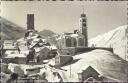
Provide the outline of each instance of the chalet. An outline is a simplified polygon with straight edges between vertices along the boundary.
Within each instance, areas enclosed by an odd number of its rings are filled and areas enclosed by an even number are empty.
[[[86,66],[84,67],[78,72],[78,76],[79,82],[93,82],[96,81],[94,82],[98,81],[102,81],[102,77],[99,76],[101,76],[99,72],[98,72],[91,66]]]
[[[44,46],[50,49],[50,56],[51,58],[56,56],[57,54],[58,49],[57,48],[56,46]]]
[[[41,62],[46,59],[48,59],[48,58],[50,54],[50,49],[46,47],[43,47],[39,48],[35,48],[36,54],[36,56],[37,62]]]
[[[19,46],[18,48],[20,52],[19,53],[27,55],[29,54],[29,48],[26,46]]]

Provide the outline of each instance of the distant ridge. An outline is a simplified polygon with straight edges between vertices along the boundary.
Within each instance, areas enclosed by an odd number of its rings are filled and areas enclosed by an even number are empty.
[[[56,33],[54,33],[54,32],[50,30],[45,29],[39,32],[39,33],[42,37],[47,38],[48,41],[52,44],[56,45],[57,43],[56,38],[54,37]]]
[[[24,34],[26,31],[24,28],[10,21],[5,18],[1,17],[0,20],[0,30],[1,32],[0,36],[1,40],[10,39],[14,40],[20,38],[24,36]]]

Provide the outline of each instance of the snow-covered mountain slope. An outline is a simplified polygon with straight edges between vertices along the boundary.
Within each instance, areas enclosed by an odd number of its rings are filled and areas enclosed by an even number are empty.
[[[65,66],[61,68],[68,71],[64,71],[60,73],[62,73],[62,78],[66,81],[72,81],[70,82],[78,81],[78,75],[77,73],[83,68],[87,66],[91,66],[106,79],[102,80],[105,81],[126,81],[127,77],[126,76],[126,70],[125,72],[126,67],[125,64],[126,66],[126,61],[125,61],[116,55],[115,55],[112,53],[108,51],[104,50],[95,50],[87,53],[83,53],[75,56],[73,56],[75,62],[76,59],[78,61],[72,64],[70,64],[66,66]],[[71,73],[71,77],[70,75]]]
[[[121,57],[121,58],[125,59],[126,47],[126,40],[127,42],[126,37],[126,30],[128,27],[128,25],[123,25],[125,26],[121,26],[115,29],[104,34],[99,35],[96,37],[89,40],[89,46],[92,46],[92,44],[96,45],[96,47],[112,47],[114,51],[114,53]]]

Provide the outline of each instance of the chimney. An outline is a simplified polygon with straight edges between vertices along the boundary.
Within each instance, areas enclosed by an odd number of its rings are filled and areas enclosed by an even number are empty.
[[[34,30],[34,14],[27,14],[27,30]]]

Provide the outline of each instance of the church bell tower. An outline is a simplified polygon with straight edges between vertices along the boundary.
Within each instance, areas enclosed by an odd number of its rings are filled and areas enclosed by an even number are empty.
[[[80,17],[79,20],[79,30],[81,34],[85,37],[85,46],[88,46],[88,40],[87,27],[87,18],[85,13],[84,15],[84,9],[83,7],[83,12]]]

